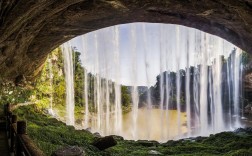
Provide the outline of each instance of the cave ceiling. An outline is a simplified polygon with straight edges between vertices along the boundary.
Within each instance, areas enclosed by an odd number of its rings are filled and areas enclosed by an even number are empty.
[[[0,0],[0,68],[1,78],[17,81],[23,78],[30,80],[34,79],[41,69],[45,61],[48,54],[55,48],[61,44],[77,36],[106,27],[121,24],[136,22],[167,23],[182,25],[195,28],[221,37],[236,45],[247,52],[252,53],[252,0]]]

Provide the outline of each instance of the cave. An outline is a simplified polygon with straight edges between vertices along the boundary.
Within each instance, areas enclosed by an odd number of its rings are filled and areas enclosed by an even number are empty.
[[[96,32],[102,29],[107,29],[124,25],[147,23],[160,24],[174,24],[182,30],[184,26],[193,29],[219,37],[238,47],[240,51],[252,54],[252,15],[252,0],[224,0],[220,1],[214,0],[147,0],[143,1],[129,0],[67,0],[57,1],[43,0],[27,1],[9,0],[0,2],[0,75],[1,88],[8,96],[12,96],[13,92],[7,89],[19,87],[37,89],[32,85],[39,81],[44,72],[53,66],[53,55],[62,51],[63,55],[73,56],[66,50],[56,48],[77,36]],[[199,126],[206,125],[201,129],[202,133],[210,128],[217,129],[210,137],[200,137],[184,139],[177,141],[163,139],[163,142],[142,140],[135,141],[131,140],[124,141],[124,136],[119,133],[104,137],[94,131],[89,132],[89,125],[80,131],[73,128],[76,121],[82,123],[81,119],[68,121],[63,124],[53,118],[48,118],[38,113],[38,107],[30,107],[12,110],[23,120],[27,115],[32,120],[35,115],[36,121],[28,124],[28,131],[33,136],[40,138],[51,136],[48,140],[58,141],[56,137],[61,130],[57,130],[57,135],[53,135],[57,127],[62,128],[61,138],[71,138],[72,132],[76,133],[83,132],[82,140],[87,141],[84,148],[88,154],[94,153],[104,155],[119,152],[130,155],[152,154],[159,155],[163,153],[168,154],[178,154],[176,150],[169,152],[169,148],[183,147],[185,142],[190,142],[183,152],[187,153],[192,149],[199,147],[192,142],[203,144],[208,148],[213,143],[211,139],[216,140],[221,139],[220,144],[216,143],[214,148],[208,154],[251,154],[250,142],[239,136],[241,135],[250,136],[252,132],[251,128],[241,128],[231,132],[217,131],[218,124],[226,125],[223,115],[211,115],[229,106],[217,107],[219,105],[208,106],[212,98],[205,98],[205,109],[201,114],[189,106],[180,106],[180,100],[185,102],[185,96],[192,96],[196,87],[186,89],[186,83],[198,84],[208,81],[204,86],[197,90],[197,94],[202,90],[208,94],[217,90],[211,89],[202,89],[211,86],[217,86],[221,81],[219,75],[230,77],[237,83],[225,91],[220,86],[215,94],[223,95],[234,101],[243,96],[237,93],[227,95],[230,90],[235,90],[235,85],[242,85],[244,89],[244,96],[247,101],[242,107],[251,101],[252,88],[251,71],[251,61],[247,65],[247,70],[240,81],[235,72],[240,72],[234,58],[235,48],[227,59],[220,58],[222,65],[228,66],[224,74],[215,67],[206,67],[202,73],[201,67],[192,68],[193,72],[198,68],[202,76],[198,75],[199,79],[192,83],[186,76],[190,78],[190,73],[185,69],[181,75],[179,68],[176,72],[168,74],[164,71],[160,72],[155,85],[141,88],[145,91],[141,98],[143,107],[146,103],[148,96],[160,96],[159,101],[150,99],[151,102],[161,103],[152,106],[160,108],[162,115],[162,110],[178,110],[178,118],[183,118],[192,112],[194,119],[201,116]],[[159,95],[153,95],[157,92],[166,93],[169,89],[160,87],[165,79],[166,83],[171,80],[175,85],[168,86],[175,88],[177,102],[171,106],[163,105],[165,98],[175,98],[175,96],[168,94],[164,98]],[[109,91],[114,89],[115,98],[121,102],[121,86],[111,81],[111,87],[106,87]],[[125,148],[136,146],[141,150],[130,153],[118,150],[117,142]],[[236,109],[231,106],[228,113],[230,117],[239,116],[239,105]],[[227,103],[223,97],[215,97],[217,103]],[[11,114],[7,111],[7,124],[11,124]],[[38,140],[39,147],[46,147],[45,141]],[[52,93],[45,92],[39,96],[48,98]],[[201,81],[204,74],[214,74]],[[189,124],[190,129],[197,128],[187,121],[187,128]],[[186,126],[177,118],[179,127]],[[32,147],[37,146],[28,144],[27,148],[33,152]],[[38,125],[39,128],[33,131],[29,131],[29,125],[31,129]],[[107,95],[106,91],[99,91],[99,95]],[[104,82],[101,77],[96,83],[100,84]],[[59,144],[55,143],[54,149],[58,148],[60,154]],[[216,68],[216,71],[208,72],[210,68]],[[45,126],[45,131],[41,130],[41,125]],[[70,108],[74,117],[74,108]],[[53,114],[52,108],[47,114]],[[228,144],[227,146],[218,148],[223,144]],[[231,85],[226,80],[226,87]],[[96,117],[103,118],[102,113]],[[212,121],[217,123],[208,126]],[[86,81],[85,86],[92,82]],[[90,96],[85,93],[85,99]],[[26,100],[24,104],[31,105]],[[5,105],[6,111],[10,105]],[[236,144],[232,141],[238,138]],[[84,142],[76,141],[78,145]],[[53,151],[43,151],[48,154]],[[184,89],[177,89],[181,85]],[[142,131],[149,131],[146,127]],[[225,142],[226,137],[231,140]],[[178,57],[184,57],[182,54],[178,56],[173,54]],[[232,114],[233,109],[238,111]],[[197,96],[197,101],[202,100]],[[89,118],[84,122],[89,123]],[[208,153],[204,150],[201,154]],[[177,58],[177,62],[183,62]],[[55,83],[51,81],[49,86]],[[208,115],[211,109],[215,109]],[[106,122],[111,121],[107,117]],[[187,112],[189,107],[192,111]],[[197,154],[198,150],[192,151]],[[145,112],[146,117],[150,115]],[[79,112],[83,115],[87,113]],[[222,117],[223,121],[219,122]],[[69,68],[65,66],[61,68]],[[227,72],[231,72],[231,76]],[[138,105],[134,108],[138,109]],[[194,135],[186,135],[191,137]],[[111,146],[115,146],[107,150]],[[67,147],[66,149],[74,149]]]
[[[251,14],[252,6],[251,0],[241,0],[237,1],[229,0],[218,1],[206,0],[188,0],[184,1],[180,0],[153,1],[111,0],[106,1],[94,0],[68,0],[57,2],[47,0],[41,1],[23,1],[12,0],[0,2],[1,6],[0,13],[0,53],[1,51],[0,67],[1,77],[10,79],[11,80],[20,79],[20,76],[28,80],[32,80],[39,72],[42,67],[47,55],[55,48],[66,41],[79,35],[83,34],[106,27],[124,23],[141,22],[166,23],[177,24],[195,28],[222,37],[250,54],[252,51],[251,43],[252,39],[252,30],[251,26],[252,20]]]

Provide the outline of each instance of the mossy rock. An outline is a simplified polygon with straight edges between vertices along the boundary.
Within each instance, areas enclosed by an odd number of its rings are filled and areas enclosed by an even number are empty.
[[[227,155],[232,156],[251,156],[252,154],[252,150],[240,149],[241,150],[234,151],[227,154],[225,155],[229,156]]]
[[[138,140],[137,142],[136,140],[136,143],[146,147],[151,147],[159,145],[159,142],[155,141],[142,140]]]

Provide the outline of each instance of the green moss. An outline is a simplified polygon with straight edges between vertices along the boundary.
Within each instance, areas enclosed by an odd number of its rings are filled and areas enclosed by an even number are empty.
[[[233,151],[225,155],[230,156],[251,156],[252,154],[252,149],[247,150],[245,149],[241,149],[239,150]]]
[[[18,115],[19,120],[27,120],[27,125],[28,123],[27,130],[29,135],[35,142],[40,149],[47,155],[51,155],[53,151],[54,151],[61,147],[68,145],[72,145],[79,146],[85,149],[86,153],[92,154],[96,153],[96,155],[101,153],[100,151],[91,145],[92,141],[94,140],[94,136],[89,132],[84,130],[76,130],[72,127],[71,126],[67,126],[63,123],[55,119],[35,111],[33,106],[29,106],[27,107],[23,107],[18,109],[13,112]]]
[[[252,134],[247,132],[239,133],[228,132],[224,132],[208,137],[199,137],[193,140],[185,140],[169,141],[165,143],[161,143],[144,141],[139,141],[125,140],[121,137],[117,136],[114,136],[117,142],[117,145],[108,149],[104,151],[100,151],[95,147],[91,145],[95,138],[90,132],[83,130],[76,130],[71,126],[67,126],[63,123],[43,114],[33,106],[29,106],[25,107],[21,107],[13,112],[18,115],[19,119],[28,121],[28,133],[33,140],[34,140],[38,147],[44,151],[46,155],[51,155],[52,152],[64,146],[69,145],[73,145],[77,146],[82,147],[88,156],[101,156],[99,155],[108,156],[142,156],[151,155],[150,152],[152,150],[156,151],[164,155],[176,155],[193,156],[202,155],[206,156],[215,155],[234,155],[232,156],[241,155],[252,155]]]

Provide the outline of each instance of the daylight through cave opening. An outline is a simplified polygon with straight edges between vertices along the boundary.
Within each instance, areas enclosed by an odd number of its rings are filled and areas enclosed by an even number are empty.
[[[243,67],[241,62],[242,50],[230,43],[216,36],[195,29],[177,25],[167,24],[158,24],[135,23],[131,24],[121,25],[106,28],[80,36],[62,45],[65,73],[67,80],[66,95],[66,121],[69,125],[73,125],[77,128],[89,129],[93,132],[98,132],[102,135],[108,135],[113,134],[120,135],[128,139],[142,139],[164,141],[186,137],[210,134],[241,127],[240,116],[241,79]],[[81,123],[76,123],[74,117],[74,107],[75,103],[73,86],[74,82],[74,68],[71,57],[76,49],[81,52],[81,65],[84,71],[82,104],[84,113]],[[76,47],[74,51],[72,47]]]

